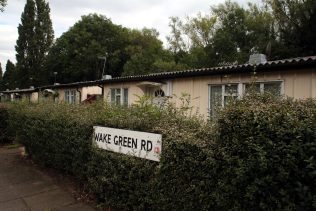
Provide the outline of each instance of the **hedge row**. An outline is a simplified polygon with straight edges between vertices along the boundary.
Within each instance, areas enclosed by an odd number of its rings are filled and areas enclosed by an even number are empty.
[[[267,96],[253,96],[239,101],[232,102],[222,111],[214,122],[205,122],[197,117],[186,117],[188,107],[177,109],[170,105],[163,108],[157,108],[143,103],[129,108],[110,107],[101,103],[90,106],[73,106],[56,104],[16,105],[10,108],[9,122],[19,140],[25,145],[29,154],[40,163],[74,175],[96,196],[99,202],[105,205],[124,210],[282,210],[286,209],[303,210],[316,210],[316,164],[314,156],[316,155],[316,102],[311,100],[307,101],[295,101],[288,99],[277,99]],[[163,134],[163,151],[160,163],[101,150],[92,146],[92,129],[93,125],[98,125],[151,132]]]
[[[8,135],[8,126],[7,122],[8,118],[8,111],[6,106],[0,104],[0,144],[2,144],[10,142],[10,139]]]

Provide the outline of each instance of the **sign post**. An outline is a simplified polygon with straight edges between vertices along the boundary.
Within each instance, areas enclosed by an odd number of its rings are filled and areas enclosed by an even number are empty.
[[[93,142],[100,148],[110,151],[125,154],[155,161],[160,162],[160,157],[162,146],[162,135],[158,134],[143,132],[127,130],[106,127],[94,126]]]

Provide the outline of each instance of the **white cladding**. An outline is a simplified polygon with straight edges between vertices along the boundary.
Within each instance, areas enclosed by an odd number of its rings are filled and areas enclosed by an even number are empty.
[[[162,135],[158,134],[135,131],[119,129],[106,127],[94,126],[93,142],[100,148],[110,151],[116,152],[129,155],[147,159],[159,162],[162,146]]]

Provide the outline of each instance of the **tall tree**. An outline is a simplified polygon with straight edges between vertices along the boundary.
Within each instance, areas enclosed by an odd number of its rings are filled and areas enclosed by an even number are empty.
[[[37,86],[42,84],[41,71],[44,61],[46,55],[49,49],[52,44],[53,38],[52,21],[51,23],[49,12],[50,12],[48,3],[45,2],[45,0],[27,0],[24,10],[21,16],[21,23],[18,27],[18,32],[19,36],[16,45],[17,74],[18,86],[22,88],[23,87],[27,87],[31,85]]]
[[[125,49],[127,56],[128,54],[128,59],[124,66],[124,70],[123,75],[135,75],[146,74],[156,72],[153,65],[157,60],[162,59],[164,52],[163,48],[162,43],[158,38],[159,33],[154,29],[149,29],[145,28],[141,30],[129,30],[127,35],[129,40],[128,41],[128,45]]]
[[[0,90],[4,90],[3,77],[3,73],[1,63],[0,64]]]
[[[278,49],[279,53],[281,57],[299,56],[310,55],[316,55],[316,29],[315,25],[316,19],[316,0],[265,0],[272,9],[275,18],[277,23],[278,28],[280,45]]]
[[[0,81],[2,81],[3,75],[3,73],[1,63],[0,64]]]
[[[124,54],[124,50],[127,45],[126,29],[112,23],[112,21],[104,16],[95,14],[91,14],[86,16],[82,16],[81,20],[79,21],[60,37],[56,41],[49,53],[46,64],[46,68],[52,77],[54,72],[57,72],[58,82],[63,83],[100,79],[104,63],[106,58],[105,69],[105,73],[115,76],[120,76],[122,73],[124,64],[128,56]],[[53,81],[53,76],[51,79],[51,84]]]
[[[13,89],[17,88],[16,74],[15,65],[9,60],[7,60],[6,67],[6,69],[3,75],[3,79],[2,82],[5,89]]]
[[[33,72],[34,76],[33,76],[35,84],[39,85],[44,83],[47,82],[47,74],[44,70],[44,68],[43,68],[47,53],[52,45],[54,37],[54,34],[52,26],[52,22],[50,18],[50,8],[48,3],[43,0],[35,0],[36,4],[37,12],[37,17],[35,21],[35,34],[37,43],[36,46],[37,48],[35,52],[36,63],[34,65],[36,69]]]

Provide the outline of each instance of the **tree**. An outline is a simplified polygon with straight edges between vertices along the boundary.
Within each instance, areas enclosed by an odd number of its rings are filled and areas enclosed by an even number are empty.
[[[128,35],[129,40],[128,45],[125,49],[127,56],[128,54],[128,59],[124,66],[124,70],[123,75],[136,75],[153,73],[158,71],[153,64],[159,60],[165,60],[164,55],[164,50],[161,42],[158,38],[159,33],[154,29],[149,29],[145,28],[140,31],[138,30],[129,30]]]
[[[35,0],[37,9],[37,17],[35,21],[35,33],[37,44],[36,46],[37,48],[35,52],[36,63],[35,64],[36,69],[37,70],[33,71],[34,77],[33,75],[33,80],[36,84],[41,85],[46,82],[47,82],[47,74],[44,70],[44,64],[46,57],[47,54],[49,50],[52,45],[54,37],[54,34],[52,26],[52,22],[50,18],[50,11],[49,4],[47,3],[43,0]]]
[[[183,32],[187,35],[190,40],[190,48],[193,49],[191,48],[205,47],[212,44],[213,36],[215,35],[216,29],[215,24],[217,19],[215,16],[209,15],[204,15],[204,16],[200,13],[198,13],[196,17],[187,17],[187,21],[183,26]]]
[[[31,85],[37,86],[43,84],[41,75],[43,75],[41,72],[46,54],[52,44],[53,36],[52,23],[50,19],[49,12],[50,12],[48,3],[43,0],[27,0],[24,10],[21,16],[21,23],[18,27],[18,32],[19,36],[16,45],[17,75],[18,85],[21,87],[27,87]]]
[[[3,75],[2,81],[4,89],[13,89],[17,88],[16,83],[16,69],[14,64],[9,60],[7,60],[6,66],[6,70]]]
[[[266,49],[275,39],[275,25],[273,17],[269,8],[264,5],[260,7],[249,3],[247,8],[243,8],[235,2],[227,1],[223,4],[212,6],[209,14],[203,15],[199,13],[194,17],[187,17],[184,23],[178,18],[172,18],[170,23],[171,31],[170,46],[177,50],[178,43],[183,43],[183,40],[188,39],[189,46],[184,53],[182,51],[181,58],[177,52],[177,62],[181,63],[193,68],[199,68],[209,66],[215,66],[223,64],[244,63],[248,61],[249,55],[255,52],[262,53],[266,53]]]
[[[266,3],[271,7],[274,16],[277,23],[279,47],[277,50],[281,58],[286,57],[303,56],[316,54],[316,29],[315,25],[316,19],[316,1],[312,0],[266,0]]]
[[[82,16],[80,20],[59,38],[58,38],[48,54],[47,62],[45,64],[45,68],[50,74],[51,78],[50,82],[53,83],[53,72],[58,72],[58,78],[57,82],[64,83],[100,79],[105,57],[106,57],[105,69],[105,73],[114,76],[120,76],[122,73],[123,67],[128,56],[124,54],[124,50],[127,45],[126,29],[112,23],[112,21],[104,16],[95,14],[91,14],[86,16]]]
[[[2,81],[3,75],[3,73],[1,63],[0,64],[0,81]]]

